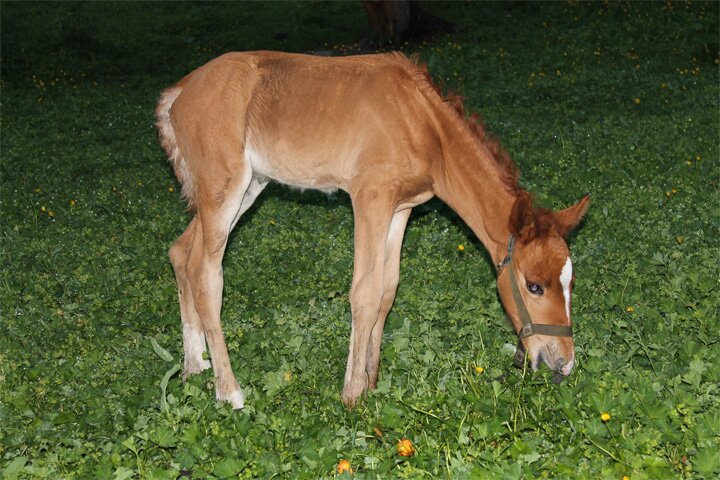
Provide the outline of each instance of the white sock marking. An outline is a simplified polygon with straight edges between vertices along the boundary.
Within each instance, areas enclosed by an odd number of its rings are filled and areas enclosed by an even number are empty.
[[[565,300],[565,305],[566,313],[568,321],[570,320],[570,285],[572,278],[573,272],[571,259],[568,257],[565,264],[562,269],[560,277],[560,281],[563,289],[563,293]]]
[[[184,350],[186,362],[195,363],[202,370],[210,368],[210,361],[203,359],[203,355],[206,351],[206,345],[204,333],[202,331],[194,329],[186,325],[183,325],[183,336]]]
[[[244,400],[245,398],[242,390],[239,389],[232,392],[226,397],[220,395],[216,392],[216,400],[224,402],[229,402],[235,410],[244,409]]]

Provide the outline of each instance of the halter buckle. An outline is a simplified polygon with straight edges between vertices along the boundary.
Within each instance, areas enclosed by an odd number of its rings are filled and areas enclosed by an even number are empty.
[[[521,329],[518,335],[520,339],[528,337],[534,335],[533,325],[531,324],[525,324]]]
[[[501,262],[496,265],[495,265],[497,273],[499,275],[505,266],[510,263],[511,259],[511,255],[507,255]]]
[[[507,246],[507,254],[501,262],[495,265],[498,276],[505,266],[509,264],[512,260],[512,256],[514,248],[515,243],[515,239],[513,235],[511,235]]]

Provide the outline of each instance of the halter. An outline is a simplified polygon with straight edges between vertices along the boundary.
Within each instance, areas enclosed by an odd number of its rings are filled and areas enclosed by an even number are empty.
[[[523,326],[518,333],[518,347],[515,353],[514,362],[517,366],[522,366],[525,357],[524,348],[522,344],[522,339],[536,334],[542,335],[565,337],[573,337],[572,326],[540,324],[533,324],[517,285],[516,277],[513,269],[509,267],[510,280],[512,295],[521,321]],[[515,238],[512,234],[509,240],[507,249],[508,253],[506,257],[496,266],[498,278],[506,266],[510,265],[515,245]]]

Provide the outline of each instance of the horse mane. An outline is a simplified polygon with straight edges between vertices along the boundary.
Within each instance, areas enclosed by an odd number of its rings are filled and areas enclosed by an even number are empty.
[[[410,62],[415,69],[415,77],[423,88],[434,92],[443,103],[447,105],[468,128],[471,133],[481,145],[485,147],[499,168],[502,181],[510,193],[516,196],[525,191],[519,185],[519,170],[508,153],[502,146],[498,138],[487,132],[483,119],[478,113],[472,112],[466,114],[463,97],[451,91],[443,96],[441,87],[433,81],[429,73],[426,63],[420,63],[419,54],[413,54],[409,59],[402,54],[394,53],[395,58],[402,58]]]
[[[498,138],[488,132],[481,116],[474,112],[467,113],[462,96],[451,91],[443,96],[441,87],[433,81],[429,73],[426,63],[420,63],[418,54],[413,54],[409,59],[402,54],[394,54],[397,60],[409,61],[414,70],[415,78],[420,88],[431,91],[460,120],[467,126],[470,133],[486,150],[499,170],[501,180],[509,193],[516,198],[509,221],[511,232],[522,242],[527,242],[534,239],[546,238],[549,232],[558,229],[556,216],[551,210],[533,205],[534,201],[534,196],[519,185],[519,170],[508,153],[502,146]]]

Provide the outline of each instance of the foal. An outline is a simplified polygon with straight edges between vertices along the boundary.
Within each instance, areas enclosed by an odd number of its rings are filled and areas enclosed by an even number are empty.
[[[161,142],[173,166],[194,218],[169,251],[178,285],[184,344],[184,378],[212,366],[203,356],[208,344],[216,381],[216,398],[242,409],[245,399],[232,371],[220,322],[223,281],[222,261],[229,234],[269,181],[330,192],[340,188],[348,193],[353,204],[355,256],[351,291],[352,328],[342,399],[351,408],[368,388],[376,388],[383,327],[396,294],[402,238],[412,208],[437,196],[458,213],[484,245],[499,269],[498,288],[505,308],[520,337],[519,352],[528,351],[534,370],[542,361],[561,375],[569,375],[574,365],[574,347],[570,329],[570,300],[573,272],[565,237],[579,222],[589,206],[588,197],[558,213],[533,208],[530,195],[518,186],[518,171],[508,155],[474,118],[466,119],[460,98],[443,99],[423,68],[399,53],[331,58],[272,52],[228,53],[195,70],[161,94],[156,113]]]

